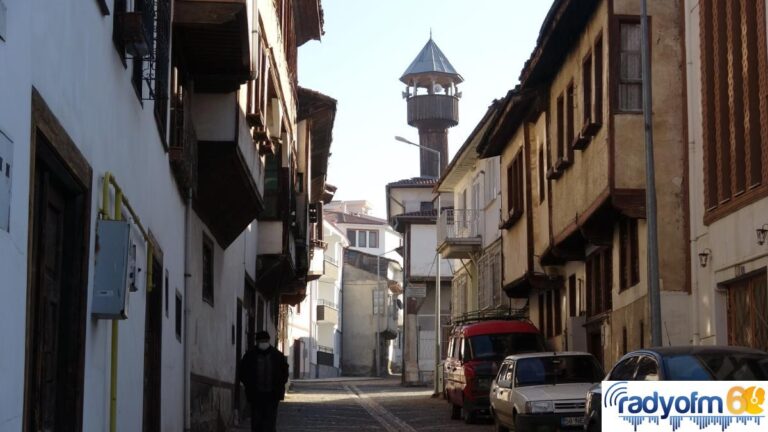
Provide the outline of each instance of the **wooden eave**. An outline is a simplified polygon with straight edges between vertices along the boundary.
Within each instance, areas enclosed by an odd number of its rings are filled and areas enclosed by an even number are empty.
[[[437,193],[452,192],[454,188],[466,174],[472,171],[477,163],[478,157],[477,147],[503,103],[504,99],[495,99],[489,106],[485,114],[475,127],[444,171],[442,175],[434,189]]]
[[[296,45],[300,46],[311,40],[320,40],[324,32],[324,20],[323,11],[320,0],[303,0],[294,3],[293,11],[295,27]]]
[[[210,230],[219,245],[225,250],[261,212],[264,207],[263,200],[257,188],[248,166],[235,142],[198,142],[198,189],[193,203],[195,211]]]
[[[329,156],[332,139],[332,132],[335,120],[337,101],[330,97],[319,92],[300,87],[298,87],[298,120],[310,120],[311,148],[310,158],[312,177],[310,181],[310,197],[321,197],[325,191],[325,180],[327,176]]]
[[[502,108],[488,129],[485,136],[479,145],[477,151],[482,159],[501,155],[503,151],[509,143],[515,133],[527,118],[530,109],[537,95],[535,91],[522,91],[518,88],[509,91]]]
[[[179,51],[183,69],[195,79],[195,90],[202,92],[230,92],[236,90],[250,78],[250,49],[246,1],[242,0],[176,0],[174,7],[173,25],[174,31],[174,45]]]
[[[520,74],[520,82],[524,88],[535,86],[548,82],[559,69],[567,57],[567,55],[580,39],[576,36],[582,34],[601,0],[555,0],[550,9],[541,27],[536,47],[530,57],[526,62]]]

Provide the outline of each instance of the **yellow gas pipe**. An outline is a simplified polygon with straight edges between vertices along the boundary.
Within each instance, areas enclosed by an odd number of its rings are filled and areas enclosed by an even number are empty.
[[[135,212],[127,199],[123,196],[123,192],[110,172],[106,172],[103,179],[102,190],[102,199],[100,213],[102,219],[109,220],[123,220],[122,211],[124,205],[133,218],[133,222],[137,225],[147,245],[147,261],[146,284],[148,293],[152,291],[152,287],[153,266],[152,268],[153,248],[148,235]],[[118,320],[112,320],[111,337],[112,341],[111,346],[110,387],[110,419],[109,428],[110,432],[116,432],[117,379],[118,355]],[[109,212],[109,194],[110,184],[114,187],[115,192],[114,213],[114,219]]]

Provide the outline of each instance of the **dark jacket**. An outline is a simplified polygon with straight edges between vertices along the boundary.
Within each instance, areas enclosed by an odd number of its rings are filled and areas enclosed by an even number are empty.
[[[280,400],[284,400],[285,390],[285,385],[289,376],[287,359],[280,351],[271,346],[266,350],[262,351],[255,347],[248,350],[241,360],[239,365],[240,371],[240,380],[245,387],[248,400],[253,401],[256,393],[265,393],[258,391],[258,384],[257,367],[258,357],[265,356],[267,361],[267,368],[271,373],[271,394]]]

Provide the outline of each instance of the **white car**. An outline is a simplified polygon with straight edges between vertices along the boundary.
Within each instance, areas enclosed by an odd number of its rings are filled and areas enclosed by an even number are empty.
[[[491,385],[490,394],[491,411],[497,431],[507,431],[512,427],[516,432],[535,431],[557,431],[570,428],[579,429],[583,428],[583,418],[585,406],[585,395],[592,386],[603,379],[604,372],[593,355],[583,352],[543,352],[508,356],[502,364],[496,377]]]

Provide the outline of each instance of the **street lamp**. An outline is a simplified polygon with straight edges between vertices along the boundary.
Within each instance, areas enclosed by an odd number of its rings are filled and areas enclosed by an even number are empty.
[[[436,275],[435,314],[435,359],[434,382],[434,392],[436,395],[440,393],[438,378],[438,371],[440,366],[441,348],[441,264],[439,252],[438,254],[436,250],[437,256]],[[400,136],[395,136],[394,140],[405,143],[436,154],[437,156],[437,178],[439,179],[441,175],[441,153],[434,149],[410,141]],[[440,193],[438,190],[437,197],[437,215],[439,220],[441,209]]]

